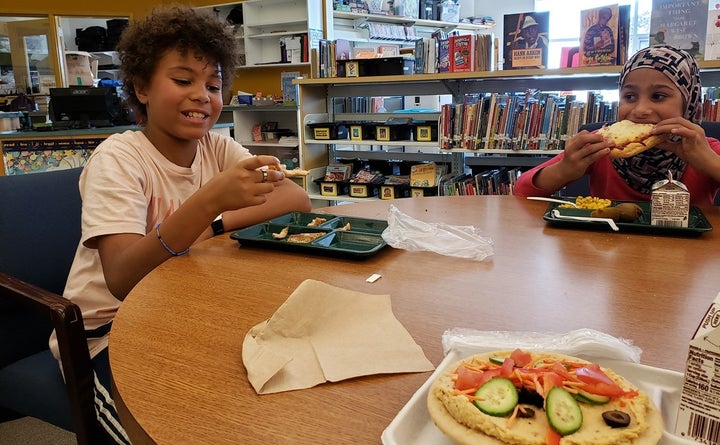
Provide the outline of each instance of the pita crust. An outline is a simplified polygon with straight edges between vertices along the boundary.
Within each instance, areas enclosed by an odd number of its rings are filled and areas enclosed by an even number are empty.
[[[610,156],[614,158],[625,158],[634,156],[659,144],[667,140],[667,136],[663,135],[654,135],[650,134],[655,124],[643,124],[635,123],[629,120],[623,120],[608,126],[604,126],[597,132],[615,143],[615,147],[610,151]]]

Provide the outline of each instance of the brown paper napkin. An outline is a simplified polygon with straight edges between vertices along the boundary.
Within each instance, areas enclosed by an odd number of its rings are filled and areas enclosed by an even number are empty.
[[[246,334],[243,344],[242,359],[248,373],[248,379],[258,394],[265,394],[307,388],[328,381],[336,381],[371,374],[430,371],[435,368],[392,312],[389,295],[372,295],[340,288],[315,280],[305,280],[269,319],[255,326]]]

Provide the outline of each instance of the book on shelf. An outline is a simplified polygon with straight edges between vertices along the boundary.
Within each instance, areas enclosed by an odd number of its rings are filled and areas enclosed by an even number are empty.
[[[704,60],[708,15],[708,0],[679,1],[675,0],[653,0],[650,19],[649,40],[650,45],[665,43],[686,51],[698,60]]]
[[[712,8],[708,10],[708,14],[706,32],[705,50],[704,55],[704,60],[720,60],[720,4],[715,3]]]
[[[281,88],[283,100],[283,104],[288,105],[292,104],[296,104],[297,98],[297,93],[298,87],[292,83],[293,79],[300,77],[300,72],[296,71],[291,72],[281,72]]]
[[[630,29],[631,5],[619,5],[618,10],[618,26],[617,49],[617,65],[624,65],[627,61],[629,56],[628,54],[630,38]]]
[[[345,39],[335,39],[334,42],[335,49],[334,53],[335,57],[335,69],[337,77],[345,77],[346,73],[345,68],[345,61],[351,59],[351,45],[349,41]]]
[[[326,167],[326,172],[324,177],[324,181],[333,182],[338,182],[345,181],[349,180],[352,175],[352,164],[331,164]]]
[[[475,50],[476,48],[474,71],[495,71],[496,64],[495,37],[491,32],[490,34],[477,34],[476,37]]]
[[[451,35],[449,44],[451,57],[450,60],[450,72],[469,72],[474,70],[475,64],[475,45],[476,39],[474,35]]]
[[[478,93],[465,95],[462,103],[443,104],[440,111],[439,128],[439,145],[441,149],[485,150],[489,149],[506,150],[548,150],[561,148],[567,138],[577,133],[579,127],[587,123],[594,122],[615,120],[617,113],[617,102],[606,101],[598,92],[589,92],[584,102],[580,100],[574,95],[563,95],[555,93],[527,93]]]
[[[580,46],[580,66],[613,65],[618,65],[618,48],[617,44],[619,28],[619,8],[617,4],[581,10],[580,15],[580,27],[581,31]]]
[[[504,58],[503,69],[507,70],[514,69],[547,68],[548,53],[549,12],[522,12],[524,13],[504,14],[503,56]]]
[[[436,72],[441,73],[450,72],[451,61],[450,63],[451,56],[449,35],[442,31],[437,31],[432,34],[432,38],[436,40],[437,44],[437,53]]]

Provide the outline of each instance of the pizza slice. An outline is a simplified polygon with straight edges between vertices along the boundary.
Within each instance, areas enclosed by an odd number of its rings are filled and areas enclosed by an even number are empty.
[[[279,166],[273,165],[268,166],[268,169],[277,170],[282,171],[286,177],[291,178],[307,176],[310,171],[301,169],[298,167],[292,169],[288,169],[282,162]]]
[[[457,443],[463,445],[544,445],[552,443],[582,445],[656,445],[663,435],[663,421],[660,413],[648,396],[629,381],[606,367],[564,354],[531,352],[517,349],[513,351],[498,351],[470,356],[453,364],[439,375],[430,388],[427,399],[427,407],[431,418],[438,428]]]
[[[649,149],[654,147],[668,139],[667,135],[654,135],[650,133],[655,124],[642,124],[633,122],[629,120],[622,120],[611,125],[600,128],[597,132],[615,143],[615,147],[610,151],[610,156],[614,158],[625,158],[634,156]]]

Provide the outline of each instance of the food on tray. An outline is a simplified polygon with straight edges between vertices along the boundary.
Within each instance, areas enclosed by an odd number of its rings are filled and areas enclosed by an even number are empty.
[[[310,232],[308,233],[299,233],[290,235],[286,238],[288,243],[298,243],[300,244],[309,243],[322,236],[326,234],[323,232]]]
[[[634,445],[657,444],[663,433],[662,415],[645,393],[611,370],[575,357],[559,354],[529,352],[518,349],[474,355],[452,365],[433,382],[428,395],[427,404],[430,416],[439,429],[459,444],[502,445],[506,444],[529,445],[600,445],[623,444]]]
[[[347,231],[351,230],[351,225],[348,221],[343,227],[338,230],[341,230]]]
[[[593,211],[590,216],[595,217],[609,218],[615,221],[622,222],[634,222],[644,213],[641,207],[634,203],[621,203],[614,206],[598,209]]]
[[[621,158],[627,158],[638,154],[667,140],[667,135],[653,135],[650,133],[655,124],[643,124],[635,123],[629,120],[622,120],[609,126],[605,126],[599,129],[598,133],[611,140],[615,143],[615,147],[610,152],[610,157]]]
[[[279,164],[279,170],[283,172],[287,178],[306,176],[310,173],[308,172],[310,171],[301,169],[298,167],[292,169],[288,169],[284,164]],[[278,167],[274,165],[271,165],[267,168],[274,170],[278,170]]]
[[[306,225],[310,227],[314,226],[318,226],[328,221],[326,220],[328,219],[321,217],[316,217],[314,218]]]
[[[575,198],[575,203],[578,208],[587,209],[597,209],[607,207],[611,205],[611,200],[607,199],[589,196],[585,197],[583,196],[579,196]],[[573,208],[573,206],[569,204],[560,204],[557,208]]]
[[[283,239],[287,237],[289,230],[289,226],[285,226],[280,232],[271,234],[274,239]]]

